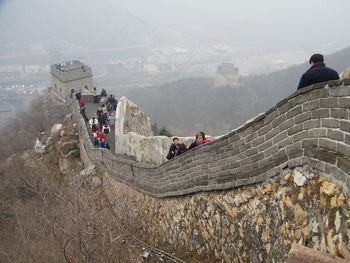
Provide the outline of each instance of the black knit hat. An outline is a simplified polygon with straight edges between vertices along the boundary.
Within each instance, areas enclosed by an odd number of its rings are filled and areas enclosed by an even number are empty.
[[[324,62],[324,58],[323,55],[319,54],[314,54],[310,57],[309,62],[310,63],[312,62],[317,63]]]

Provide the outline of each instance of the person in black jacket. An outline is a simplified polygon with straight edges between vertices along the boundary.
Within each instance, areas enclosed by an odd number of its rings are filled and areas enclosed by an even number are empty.
[[[297,87],[298,90],[304,87],[317,83],[319,83],[331,80],[335,80],[339,79],[339,77],[338,73],[334,70],[325,66],[324,62],[324,58],[323,55],[319,54],[315,54],[310,57],[309,62],[310,66],[311,66],[302,76],[299,82],[298,89]]]
[[[178,151],[179,139],[176,137],[173,138],[173,143],[171,145],[168,153],[166,157],[169,160],[175,157],[175,155]]]

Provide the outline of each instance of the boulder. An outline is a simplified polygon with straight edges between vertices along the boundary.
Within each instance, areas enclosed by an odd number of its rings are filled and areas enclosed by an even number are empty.
[[[43,143],[38,139],[37,139],[34,146],[34,152],[42,154],[43,153],[45,153],[46,149],[45,144]]]
[[[307,179],[306,178],[303,174],[298,171],[295,171],[294,174],[294,183],[298,186],[303,186],[305,183]]]
[[[150,119],[146,115],[134,102],[130,101],[127,97],[123,96],[120,100],[118,104],[116,115],[116,124],[115,122],[116,129],[116,133],[119,135],[126,134],[132,132],[139,135],[148,136],[153,136],[153,133],[151,127]]]
[[[53,136],[59,133],[62,128],[62,124],[54,124],[51,130],[51,135]]]

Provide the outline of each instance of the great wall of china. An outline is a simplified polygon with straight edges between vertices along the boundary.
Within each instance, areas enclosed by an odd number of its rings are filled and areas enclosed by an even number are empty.
[[[118,158],[107,150],[93,147],[85,124],[82,118],[78,118],[81,132],[81,151],[86,153],[86,158],[91,162],[100,162],[104,164],[112,177],[154,197],[166,197],[183,195],[202,191],[221,190],[263,182],[269,178],[277,176],[284,167],[294,168],[298,166],[309,165],[327,174],[332,174],[335,179],[344,184],[348,189],[350,185],[349,169],[350,165],[350,133],[349,108],[350,84],[349,79],[341,81],[332,81],[327,84],[316,84],[301,90],[297,91],[278,103],[274,107],[238,128],[206,145],[194,149],[171,161],[158,165],[154,165]],[[78,115],[78,105],[75,109]]]
[[[348,201],[350,182],[350,78],[339,81],[316,84],[297,91],[264,113],[260,114],[240,127],[214,140],[210,143],[197,147],[170,161],[157,165],[137,161],[112,154],[109,150],[94,147],[85,123],[79,112],[79,105],[74,101],[71,105],[77,117],[80,134],[80,156],[86,166],[93,164],[102,164],[106,170],[104,181],[110,199],[115,202],[124,199],[133,204],[132,209],[143,222],[144,239],[156,246],[168,245],[180,250],[192,251],[209,259],[215,258],[221,262],[283,262],[292,245],[296,243],[345,258],[350,260],[350,233],[348,225],[350,221],[350,209]]]

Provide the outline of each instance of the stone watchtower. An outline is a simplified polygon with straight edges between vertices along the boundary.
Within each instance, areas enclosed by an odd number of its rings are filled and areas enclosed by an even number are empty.
[[[227,86],[232,87],[239,87],[240,85],[240,76],[238,72],[238,68],[236,67],[235,67],[233,63],[222,63],[222,64],[218,66],[215,78],[215,87],[223,87]]]
[[[64,99],[66,100],[70,95],[72,88],[76,91],[80,91],[83,93],[88,93],[92,91],[93,87],[92,73],[91,68],[76,60],[71,61],[73,62],[68,62],[64,63],[54,64],[50,66],[51,80],[52,89]]]

